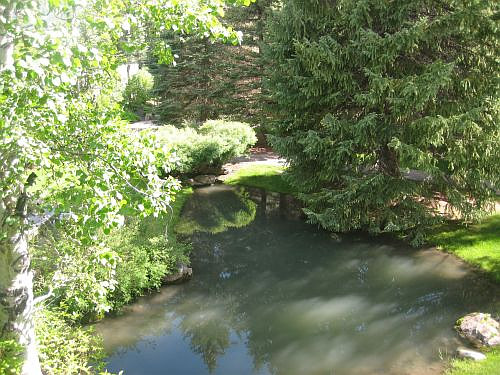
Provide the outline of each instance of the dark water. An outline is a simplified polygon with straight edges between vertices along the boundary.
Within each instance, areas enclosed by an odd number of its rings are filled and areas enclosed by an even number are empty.
[[[193,279],[184,285],[166,287],[129,307],[123,316],[106,320],[98,325],[98,331],[103,335],[111,371],[125,370],[125,374],[277,374],[288,375],[323,374],[430,374],[441,372],[446,358],[461,344],[453,329],[456,318],[473,311],[498,311],[498,288],[481,279],[453,257],[436,251],[415,251],[402,245],[360,236],[352,236],[336,239],[299,219],[293,204],[285,197],[253,192],[251,201],[248,194],[223,187],[199,189],[187,207],[180,228],[183,233],[192,235],[194,250],[192,257]]]

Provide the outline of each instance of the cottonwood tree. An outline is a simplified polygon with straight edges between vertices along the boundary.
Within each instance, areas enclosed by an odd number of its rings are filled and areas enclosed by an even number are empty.
[[[116,119],[116,113],[106,97],[112,83],[113,71],[120,61],[116,58],[127,48],[141,48],[145,31],[153,34],[170,28],[185,33],[204,33],[215,39],[238,40],[238,33],[221,25],[218,18],[225,4],[250,3],[246,0],[201,0],[183,1],[137,0],[90,1],[60,0],[0,0],[0,299],[0,339],[13,338],[23,346],[23,374],[41,374],[36,347],[32,315],[34,306],[28,239],[34,223],[29,212],[51,212],[57,218],[62,213],[79,224],[81,237],[91,239],[98,230],[108,231],[121,223],[123,213],[148,215],[166,211],[179,183],[173,178],[159,179],[156,168],[160,162],[167,172],[174,161],[171,154],[151,137],[131,136]],[[168,61],[173,58],[168,47],[159,43],[155,47],[159,58]],[[40,178],[56,186],[49,195],[43,189]]]
[[[420,229],[444,216],[432,203],[441,200],[465,221],[480,217],[494,199],[500,176],[499,83],[498,79],[500,42],[498,36],[499,3],[495,1],[446,1],[314,0],[288,0],[270,23],[267,35],[268,87],[277,119],[272,145],[290,161],[289,175],[292,183],[303,192],[310,220],[334,231],[366,229],[376,233],[410,231],[416,243],[421,242]]]

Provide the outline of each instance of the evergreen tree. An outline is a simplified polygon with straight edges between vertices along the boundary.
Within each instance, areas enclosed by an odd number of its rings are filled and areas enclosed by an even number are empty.
[[[263,25],[269,6],[276,0],[259,0],[247,7],[231,7],[226,10],[224,21],[243,33],[242,45],[222,45],[215,43],[204,37],[188,37],[171,32],[165,34],[164,39],[177,56],[175,65],[158,64],[153,57],[149,61],[150,70],[156,77],[155,93],[159,101],[156,111],[162,120],[168,123],[178,124],[185,120],[200,122],[221,117],[227,117],[255,124],[260,122],[260,105],[259,98],[261,87],[260,43],[263,38]]]
[[[404,1],[376,0],[288,0],[280,11],[273,16],[266,33],[267,82],[277,119],[272,144],[290,163],[289,176],[292,183],[302,191],[310,220],[334,231],[347,231],[361,228],[376,232],[412,232],[416,244],[422,240],[421,228],[442,218],[445,214],[434,208],[437,201],[445,201],[451,210],[465,220],[478,218],[494,199],[500,176],[499,85],[499,52],[498,25],[499,3],[495,1],[418,0]]]

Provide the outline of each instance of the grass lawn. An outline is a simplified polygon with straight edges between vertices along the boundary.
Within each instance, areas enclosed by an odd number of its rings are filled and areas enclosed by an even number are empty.
[[[293,194],[294,192],[293,188],[283,179],[282,174],[284,170],[284,167],[257,163],[249,163],[248,166],[243,167],[227,177],[227,178],[224,182],[230,185],[240,185],[254,187],[263,188],[269,191]]]
[[[459,257],[483,271],[495,281],[500,283],[500,213],[489,217],[479,224],[468,227],[463,227],[455,225],[449,225],[438,227],[430,237],[430,242],[438,246],[438,248],[451,253]],[[445,373],[448,375],[489,375],[500,374],[500,347],[484,353],[488,356],[486,360],[477,362],[469,360],[465,360],[457,359],[452,361],[450,369]]]
[[[440,226],[429,236],[430,243],[437,245],[439,248],[451,253],[463,259],[467,262],[479,268],[497,282],[500,282],[500,213],[489,217],[479,224],[466,227],[455,225]]]
[[[497,348],[485,353],[487,355],[487,359],[483,361],[477,361],[457,359],[451,362],[451,367],[446,373],[446,375],[494,375],[499,374],[500,370],[500,349]]]

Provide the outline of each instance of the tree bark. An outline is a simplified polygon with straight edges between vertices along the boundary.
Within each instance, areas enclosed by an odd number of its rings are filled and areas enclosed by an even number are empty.
[[[27,195],[26,190],[34,181],[35,175],[31,174],[26,184],[20,188],[17,198],[1,196],[0,213],[2,236],[0,243],[0,302],[0,337],[15,337],[24,349],[23,358],[22,375],[42,375],[37,350],[33,317],[34,309],[33,286],[33,274],[30,268],[30,258],[28,248],[27,219]]]
[[[27,236],[22,224],[7,224],[2,226],[2,232],[8,234],[8,238],[0,243],[0,272],[2,276],[0,283],[0,317],[1,337],[15,337],[24,348],[22,375],[36,375],[41,373],[36,344],[33,317],[33,275],[29,268],[30,264]]]
[[[9,67],[13,65],[13,54],[14,44],[12,36],[7,32],[4,27],[0,24],[0,72],[4,69]],[[0,4],[0,15],[2,15],[6,25],[12,19],[13,15],[14,1],[7,1],[7,2]]]
[[[378,169],[384,174],[393,177],[400,177],[401,175],[399,167],[399,162],[397,154],[395,150],[387,145],[385,145],[380,147],[377,153],[378,155]]]
[[[34,310],[33,295],[33,274],[30,268],[30,258],[28,248],[28,238],[26,226],[27,197],[23,187],[21,193],[17,199],[8,199],[4,198],[0,204],[2,239],[0,243],[0,300],[0,334],[1,338],[15,337],[24,348],[22,375],[39,375],[41,371],[36,344],[33,315]],[[15,201],[15,207],[8,203]]]
[[[41,375],[41,371],[36,344],[33,317],[33,275],[30,269],[30,259],[28,249],[28,237],[26,229],[27,198],[26,189],[34,181],[35,177],[33,173],[26,184],[20,181],[17,189],[12,186],[4,186],[0,191],[0,339],[14,337],[23,347],[23,358],[22,375]],[[0,25],[0,74],[13,66],[14,38],[1,23]],[[4,153],[0,153],[0,178],[4,179],[15,171],[17,156]],[[4,25],[16,20],[14,12],[16,0],[2,2],[0,6],[0,13],[3,17]]]

